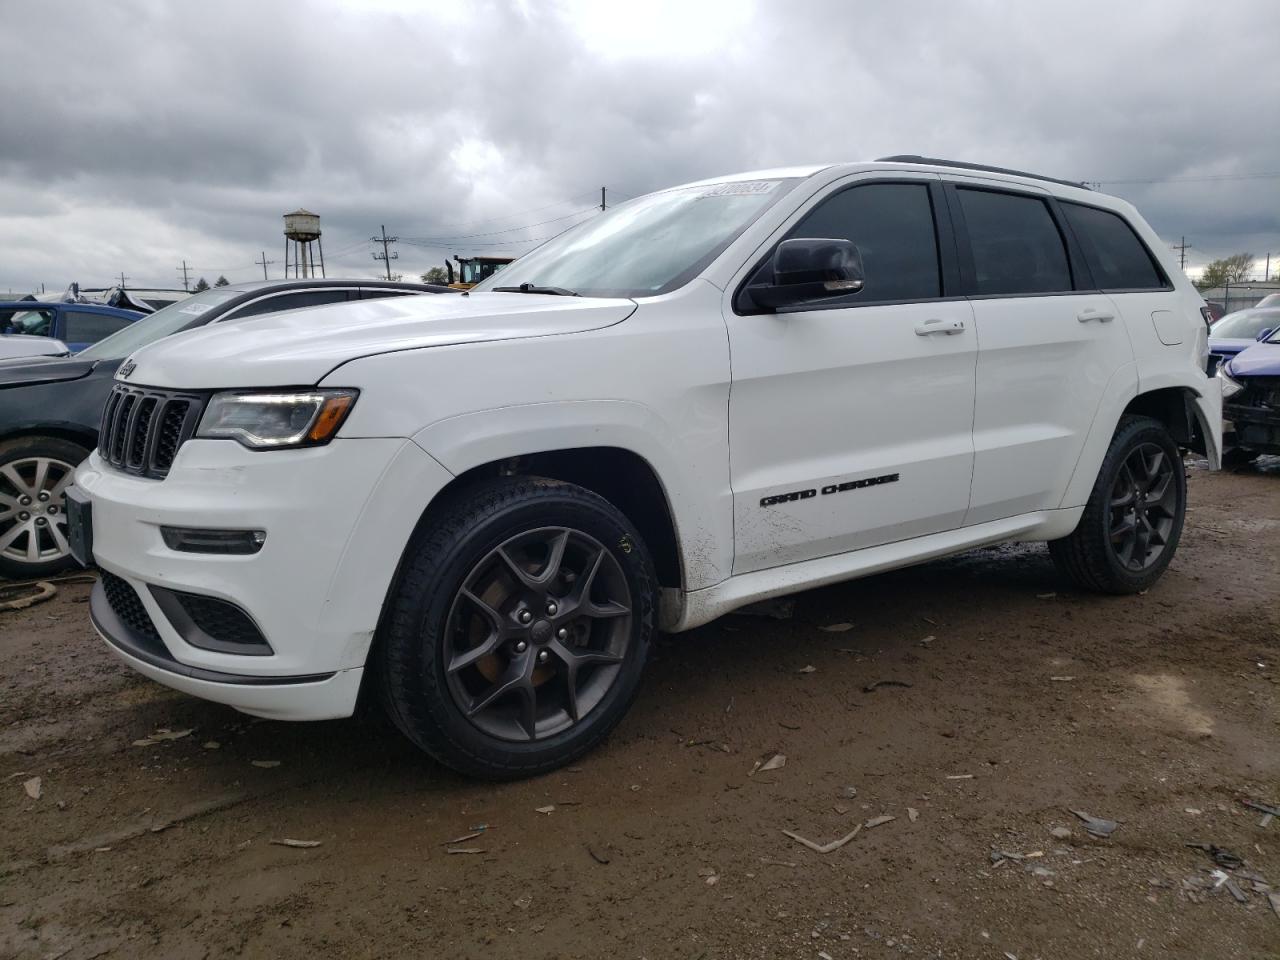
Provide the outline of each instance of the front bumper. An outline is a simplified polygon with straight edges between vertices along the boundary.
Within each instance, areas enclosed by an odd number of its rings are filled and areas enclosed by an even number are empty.
[[[116,654],[138,671],[168,686],[258,715],[282,719],[322,719],[349,716],[354,710],[364,665],[391,579],[422,507],[452,476],[407,439],[337,440],[323,447],[286,451],[252,452],[229,440],[192,440],[183,445],[164,481],[128,476],[104,464],[96,452],[77,470],[75,485],[91,499],[93,557],[117,591],[130,590],[139,606],[133,618],[120,616],[100,583],[90,603],[94,625]],[[241,653],[190,644],[191,632],[166,614],[162,600],[170,590],[235,603],[251,620],[269,646]],[[167,547],[160,526],[265,530],[267,539],[259,552],[248,555],[178,552]]]

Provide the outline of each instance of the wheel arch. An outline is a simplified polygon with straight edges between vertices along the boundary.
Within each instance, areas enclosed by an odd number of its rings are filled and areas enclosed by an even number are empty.
[[[72,426],[52,425],[31,425],[17,428],[0,435],[0,444],[15,440],[28,440],[46,437],[74,443],[91,451],[97,444],[97,432]]]

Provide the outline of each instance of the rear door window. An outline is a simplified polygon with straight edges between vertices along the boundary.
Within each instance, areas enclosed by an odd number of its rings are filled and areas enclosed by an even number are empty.
[[[1164,289],[1169,285],[1149,251],[1131,227],[1121,216],[1109,211],[1064,201],[1061,208],[1083,252],[1096,286],[1103,291]]]
[[[1072,280],[1065,244],[1046,202],[1037,197],[961,187],[957,191],[972,251],[975,294],[979,296],[1024,295],[1072,291]]]
[[[55,311],[48,309],[35,309],[14,312],[0,327],[0,333],[42,336],[53,336]]]
[[[135,319],[72,309],[64,312],[64,333],[62,338],[66,343],[85,344],[93,344],[131,324]]]
[[[348,291],[344,289],[319,289],[286,292],[257,301],[230,313],[223,319],[230,320],[237,320],[259,315],[301,308],[344,302],[348,299]]]

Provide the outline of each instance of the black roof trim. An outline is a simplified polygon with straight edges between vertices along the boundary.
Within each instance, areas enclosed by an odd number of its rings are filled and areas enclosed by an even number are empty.
[[[1045,181],[1088,190],[1092,188],[1083,182],[1071,181],[1013,169],[987,165],[913,155],[895,155],[877,158],[877,162],[904,162],[1004,174]]]

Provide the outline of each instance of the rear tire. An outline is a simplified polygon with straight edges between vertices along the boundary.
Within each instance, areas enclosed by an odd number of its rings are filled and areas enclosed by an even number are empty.
[[[74,565],[66,540],[65,488],[69,486],[76,467],[90,452],[78,444],[55,437],[31,436],[0,442],[0,576],[21,580],[47,576]]]
[[[1128,594],[1147,589],[1161,576],[1175,553],[1184,522],[1186,502],[1186,480],[1179,450],[1163,424],[1149,417],[1126,416],[1121,419],[1077,528],[1067,537],[1048,543],[1051,556],[1060,571],[1079,587],[1100,593]]]
[[[619,722],[635,697],[653,631],[656,613],[656,579],[648,550],[628,518],[601,497],[580,487],[544,478],[501,478],[460,493],[433,512],[410,543],[381,628],[373,665],[389,717],[410,740],[442,763],[466,775],[488,779],[510,779],[540,774],[565,765],[597,745]]]

